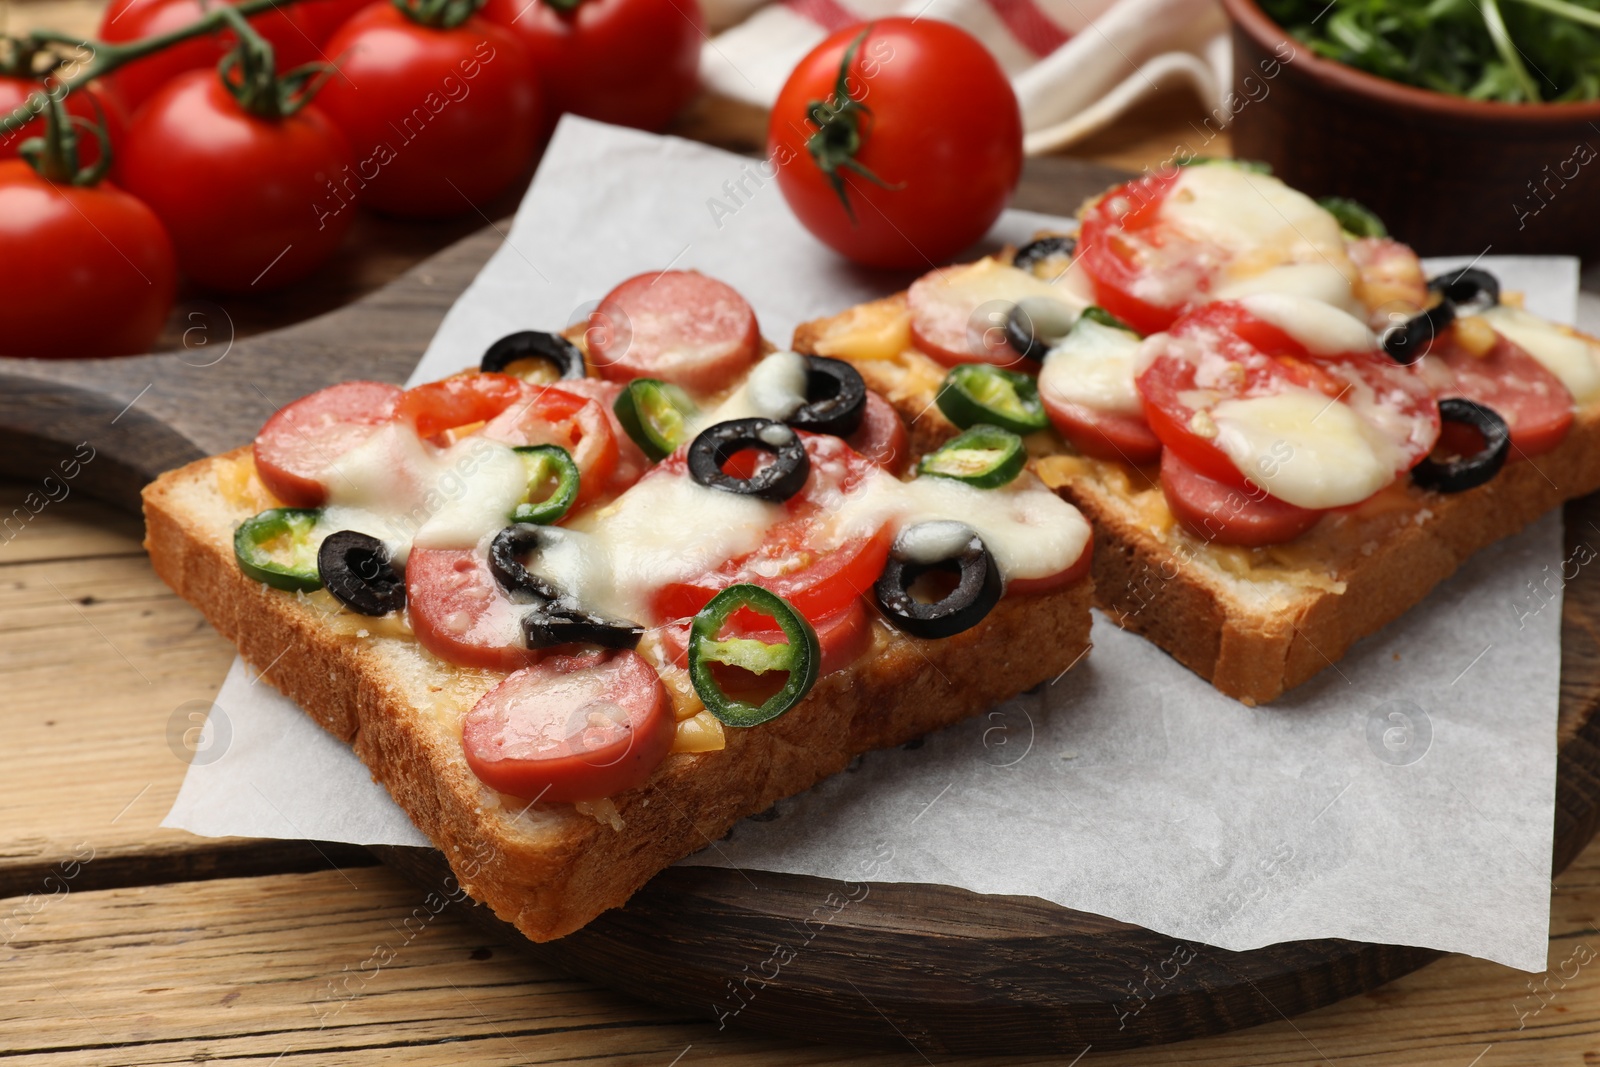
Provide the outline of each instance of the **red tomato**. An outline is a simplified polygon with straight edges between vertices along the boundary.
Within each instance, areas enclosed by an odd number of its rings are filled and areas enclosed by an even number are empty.
[[[484,555],[472,549],[424,549],[412,547],[405,566],[406,602],[410,622],[419,643],[435,655],[455,665],[513,671],[528,665],[541,655],[528,649],[520,622],[529,605],[514,603],[497,582]]]
[[[670,583],[657,592],[651,604],[658,620],[670,620],[695,615],[721,588],[746,581],[765,587],[785,599],[814,623],[842,609],[869,590],[884,568],[892,539],[886,527],[874,535],[830,547],[817,542],[818,532],[841,493],[848,493],[876,470],[876,465],[859,455],[837,437],[801,433],[811,461],[811,474],[804,489],[784,505],[788,514],[769,530],[762,547],[745,557],[732,560],[692,581]],[[666,459],[650,476],[686,476],[685,451],[681,450]]]
[[[1173,167],[1132,181],[1105,194],[1082,218],[1078,258],[1092,280],[1098,304],[1145,336],[1168,328],[1190,296],[1186,291],[1177,303],[1167,304],[1136,293],[1149,293],[1147,278],[1170,267],[1166,263],[1150,263],[1148,249],[1161,243],[1155,229],[1162,202],[1168,197],[1180,173]]]
[[[1164,350],[1137,376],[1136,384],[1144,400],[1146,420],[1162,444],[1199,473],[1230,486],[1249,488],[1249,479],[1212,440],[1193,432],[1195,416],[1224,400],[1274,395],[1295,387],[1324,393],[1331,403],[1370,404],[1372,415],[1357,415],[1375,427],[1376,414],[1404,438],[1391,438],[1401,473],[1429,454],[1439,436],[1438,405],[1418,369],[1396,366],[1378,351],[1313,357],[1283,331],[1260,320],[1234,301],[1204,305],[1172,325]]]
[[[1453,329],[1424,356],[1425,373],[1441,375],[1434,392],[1441,398],[1457,397],[1474,400],[1492,409],[1505,420],[1510,430],[1513,448],[1525,458],[1549,451],[1564,440],[1573,422],[1573,397],[1561,381],[1534,357],[1501,335],[1492,349],[1478,357],[1460,345]]]
[[[1100,459],[1117,460],[1136,465],[1152,462],[1161,456],[1162,444],[1144,420],[1136,415],[1099,411],[1084,405],[1064,401],[1048,390],[1041,389],[1041,400],[1052,425],[1079,453]]]
[[[481,15],[515,32],[525,45],[541,78],[553,113],[570,112],[608,123],[657,131],[663,129],[697,92],[699,58],[706,27],[697,0],[583,0],[566,12],[545,0],[487,0]]]
[[[877,392],[869,389],[861,425],[845,441],[852,449],[863,457],[892,472],[897,472],[903,469],[910,455],[908,434],[903,420],[893,406]]]
[[[254,441],[253,454],[258,476],[271,493],[286,504],[297,507],[317,507],[326,501],[327,489],[320,476],[341,456],[362,443],[377,430],[394,419],[403,390],[386,382],[352,381],[331,386],[284,406],[268,420]]]
[[[848,667],[869,650],[873,634],[870,617],[864,598],[856,598],[843,608],[813,622],[821,652],[820,674],[827,675]],[[788,643],[788,638],[781,630],[770,628],[772,619],[761,620],[753,627],[739,624],[750,621],[736,618],[724,629],[724,633],[772,644]],[[689,622],[685,621],[664,626],[660,632],[668,658],[681,667],[687,667],[687,645]]]
[[[565,448],[572,456],[580,472],[580,489],[574,506],[581,506],[614,486],[619,454],[618,435],[606,410],[596,400],[554,387],[524,384],[524,393],[511,407],[492,419],[482,432],[486,438],[515,446],[535,444],[555,444]]]
[[[293,21],[318,48],[330,62],[337,60],[337,54],[322,47],[340,28],[356,14],[371,4],[373,0],[301,0],[288,10]]]
[[[430,438],[445,431],[494,419],[520,402],[526,402],[533,394],[533,389],[519,379],[500,373],[469,373],[419,385],[407,390],[398,410],[398,415],[413,425],[420,437]]]
[[[201,286],[230,292],[267,291],[298,281],[324,263],[337,248],[354,216],[329,193],[330,183],[353,162],[344,137],[312,104],[284,119],[268,120],[245,113],[213,71],[196,71],[181,75],[149,100],[135,118],[117,171],[126,188],[148,204],[169,229],[182,271]],[[327,201],[336,201],[339,210],[319,209]]]
[[[179,75],[197,69],[213,69],[235,42],[232,32],[224,31],[178,43],[119,69],[107,79],[130,112],[138,108],[159,89]],[[204,0],[112,0],[103,13],[99,36],[109,43],[124,43],[173,32],[198,20],[210,9]],[[276,67],[282,72],[321,59],[321,52],[294,19],[291,7],[254,16],[250,24],[274,46]]]
[[[1275,498],[1258,488],[1240,488],[1205,476],[1184,462],[1173,449],[1162,454],[1160,478],[1164,495],[1177,521],[1193,535],[1206,542],[1253,547],[1290,541],[1310,529],[1324,515],[1323,511],[1301,508]]]
[[[0,161],[0,291],[8,295],[0,301],[0,354],[21,357],[95,357],[146,353],[160,333],[172,308],[176,287],[176,271],[172,246],[158,219],[145,205],[107,181],[93,187],[57,185],[43,179],[21,160]]]
[[[357,158],[356,183],[363,206],[404,217],[441,218],[472,212],[519,180],[532,164],[541,137],[542,109],[536,71],[523,46],[509,30],[475,16],[450,29],[421,26],[387,0],[381,0],[353,16],[326,45],[328,53],[339,57],[338,73],[323,87],[315,103],[344,131]]]
[[[102,114],[112,147],[114,160],[126,134],[127,120],[126,110],[116,96],[96,82],[68,94],[62,104],[68,115],[98,123]],[[29,97],[45,88],[43,81],[0,74],[0,115],[7,115],[25,103]],[[9,134],[0,135],[0,160],[18,159],[18,148],[24,141],[44,134],[44,119],[38,118]],[[80,166],[91,167],[101,158],[100,140],[90,132],[80,129],[78,133],[79,160]],[[95,103],[101,106],[96,112]]]
[[[1021,175],[1022,125],[1017,99],[1004,72],[983,45],[964,30],[938,19],[893,17],[842,29],[829,36],[800,62],[784,86],[771,112],[767,152],[778,168],[778,183],[793,212],[810,232],[849,259],[875,267],[924,268],[944,261],[981,238],[1003,209]],[[832,172],[843,184],[849,209],[806,143],[818,129],[810,115],[817,102],[830,103],[837,113],[829,124],[831,140],[847,142],[853,124],[860,139],[852,161],[885,183],[880,186],[837,160]],[[860,40],[849,66],[847,85],[855,105],[833,98],[845,52]]]
[[[586,338],[591,361],[604,377],[622,382],[645,376],[671,382],[691,391],[706,393],[722,388],[751,364],[760,349],[760,332],[754,311],[739,293],[726,284],[693,271],[666,271],[639,275],[624,281],[605,296],[590,317]]]
[[[1007,582],[1005,589],[1006,595],[1026,595],[1056,591],[1074,583],[1085,576],[1089,571],[1092,561],[1093,542],[1092,537],[1077,560],[1065,569],[1055,574],[1029,579],[1014,579]]]
[[[626,432],[615,413],[614,405],[623,388],[621,383],[593,378],[564,380],[559,383],[560,390],[592,399],[601,406],[606,415],[618,447],[617,464],[611,478],[609,490],[621,492],[635,483],[652,464],[650,460]]]
[[[558,802],[601,799],[643,785],[672,748],[676,726],[669,697],[655,670],[634,651],[553,656],[509,676],[481,699],[463,721],[462,747],[471,770],[489,787],[521,798]]]

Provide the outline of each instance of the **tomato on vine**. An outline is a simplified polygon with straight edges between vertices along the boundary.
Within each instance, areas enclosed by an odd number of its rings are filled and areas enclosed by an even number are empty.
[[[378,0],[353,17],[328,43],[328,52],[339,57],[337,72],[318,95],[317,105],[344,131],[357,158],[356,175],[364,206],[400,216],[434,218],[463,214],[504,191],[528,171],[539,147],[544,121],[537,75],[524,47],[513,33],[474,14],[473,4],[459,0],[407,0],[403,8],[389,0]]]
[[[214,68],[236,43],[236,35],[221,33],[184,40],[122,67],[107,79],[129,112],[135,111],[161,88],[181,74],[194,70]],[[103,41],[117,45],[162,35],[190,26],[218,6],[206,0],[112,0],[103,13],[98,35]],[[321,59],[321,52],[298,22],[293,5],[251,17],[250,24],[273,46],[280,69],[288,70]]]
[[[553,113],[569,112],[604,122],[656,131],[663,130],[698,90],[698,66],[706,25],[697,0],[486,0],[482,16],[515,32],[530,52]]]
[[[106,141],[99,144],[94,165],[81,165],[80,134],[89,125],[70,116],[59,101],[51,99],[46,107],[44,135],[23,142],[20,159],[0,161],[0,289],[10,295],[0,303],[0,354],[24,357],[81,357],[127,355],[149,351],[171,311],[176,287],[176,271],[171,244],[157,217],[138,200],[103,179],[110,162]],[[103,130],[95,130],[96,140],[106,137]]]
[[[800,62],[780,93],[771,113],[767,145],[783,194],[804,227],[848,259],[871,266],[924,269],[945,261],[980,238],[1000,214],[1021,175],[1023,129],[1017,98],[1003,70],[986,48],[966,31],[940,20],[894,17],[842,29],[829,36]]]
[[[197,283],[212,289],[235,292],[272,290],[301,279],[330,258],[352,222],[353,210],[332,189],[355,163],[344,135],[309,100],[316,87],[309,70],[281,78],[273,72],[272,49],[250,33],[216,71],[193,71],[180,76],[151,98],[134,118],[117,172],[124,186],[154,210],[170,232],[182,271]]]
[[[68,115],[94,123],[103,123],[114,153],[123,142],[127,125],[127,115],[119,99],[97,82],[71,92],[62,102]],[[0,68],[0,117],[28,103],[34,95],[56,86],[52,79],[17,70],[7,71]],[[0,160],[19,158],[19,148],[27,140],[45,135],[45,121],[42,115],[12,133],[0,134]],[[81,140],[78,148],[81,165],[91,167],[98,163],[101,153],[99,139]]]

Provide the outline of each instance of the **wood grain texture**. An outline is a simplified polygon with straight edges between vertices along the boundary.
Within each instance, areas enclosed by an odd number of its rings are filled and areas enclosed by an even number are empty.
[[[1081,1045],[1033,1057],[958,1059],[937,1054],[910,1035],[896,1049],[874,1052],[768,1038],[707,1023],[600,989],[508,951],[443,906],[450,886],[417,887],[380,868],[91,891],[75,885],[1,902],[0,1057],[31,1067],[89,1064],[296,1064],[503,1065],[578,1063],[634,1067],[853,1064],[893,1067],[1068,1066],[1085,1048]],[[1586,1065],[1600,1060],[1600,970],[1595,916],[1600,913],[1600,849],[1592,849],[1554,887],[1549,972],[1534,977],[1472,959],[1452,958],[1377,990],[1295,1019],[1169,1047],[1118,1053],[1092,1049],[1080,1064],[1107,1067],[1354,1064],[1366,1067],[1519,1067],[1530,1064]]]

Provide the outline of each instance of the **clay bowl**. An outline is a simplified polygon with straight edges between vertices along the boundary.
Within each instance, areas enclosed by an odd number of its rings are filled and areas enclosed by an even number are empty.
[[[1424,254],[1539,253],[1600,258],[1600,102],[1522,105],[1474,101],[1395,83],[1319,57],[1266,16],[1253,0],[1222,0],[1232,25],[1236,110],[1231,131],[1235,156],[1266,161],[1289,184],[1314,196],[1351,196],[1376,212],[1394,235]]]

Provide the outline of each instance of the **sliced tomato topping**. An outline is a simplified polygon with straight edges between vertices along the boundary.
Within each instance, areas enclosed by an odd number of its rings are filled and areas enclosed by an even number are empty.
[[[1170,169],[1137,179],[1107,193],[1082,217],[1077,258],[1092,279],[1097,304],[1146,336],[1169,327],[1191,295],[1184,280],[1197,273],[1191,266],[1182,279],[1175,277],[1176,264],[1152,264],[1150,250],[1169,243],[1157,225],[1161,206],[1176,184],[1180,171]],[[1150,276],[1157,270],[1174,273],[1172,292],[1179,294],[1170,299],[1155,299],[1152,294],[1160,288],[1150,284]]]
[[[271,493],[286,504],[297,507],[317,507],[326,501],[327,490],[320,476],[331,464],[394,419],[403,391],[390,384],[366,381],[351,381],[328,387],[283,407],[267,421],[254,442],[253,453],[258,475]]]
[[[1525,350],[1502,335],[1484,355],[1474,355],[1460,343],[1454,330],[1433,347],[1424,360],[1441,379],[1435,387],[1438,396],[1471,399],[1492,409],[1505,420],[1510,430],[1513,448],[1512,458],[1534,456],[1548,451],[1564,441],[1573,421],[1573,397],[1562,382]]]
[[[618,437],[606,409],[596,400],[563,387],[519,383],[523,390],[510,404],[494,415],[481,431],[485,438],[514,446],[545,444],[559,445],[571,454],[580,471],[580,490],[574,506],[579,508],[613,486],[620,453]]]
[[[822,542],[822,532],[841,494],[848,493],[878,468],[836,437],[800,433],[811,461],[811,473],[804,489],[785,504],[786,515],[769,529],[763,544],[755,552],[728,562],[695,579],[667,584],[655,596],[651,604],[658,620],[671,620],[695,615],[718,591],[734,583],[750,582],[782,596],[813,623],[843,608],[869,590],[885,566],[892,538],[886,526],[870,536],[849,539],[838,545]],[[686,476],[683,450],[662,462],[663,472]]]
[[[656,671],[634,651],[552,656],[510,675],[481,698],[463,721],[462,744],[469,767],[487,786],[518,797],[558,802],[602,799],[642,785],[670,751],[676,731],[669,697]]]
[[[419,437],[430,438],[449,430],[491,420],[525,397],[530,387],[519,379],[504,374],[475,372],[420,385],[407,390],[399,406],[399,416],[413,424]]]
[[[845,440],[861,456],[894,473],[902,470],[910,457],[908,434],[903,419],[890,403],[876,391],[868,390],[861,426]]]
[[[1118,460],[1136,465],[1152,462],[1161,455],[1162,444],[1145,420],[1135,415],[1097,411],[1087,406],[1063,401],[1048,391],[1041,391],[1041,399],[1052,424],[1062,436],[1084,455],[1107,460]]]
[[[590,316],[586,339],[591,360],[605,378],[625,382],[642,376],[675,383],[692,392],[714,392],[742,373],[757,356],[760,345],[759,327],[753,309],[738,292],[724,283],[693,271],[666,271],[640,275],[623,282],[609,293]]]
[[[628,434],[615,414],[614,405],[624,387],[622,383],[595,378],[560,381],[559,388],[563,391],[586,397],[598,403],[605,413],[618,448],[617,463],[610,480],[610,491],[619,493],[635,483],[651,465],[650,460]]]
[[[870,649],[872,637],[871,617],[864,599],[858,597],[841,609],[812,622],[821,650],[820,673],[825,676],[850,666]],[[727,635],[755,639],[767,644],[784,644],[788,640],[781,630],[772,627],[770,618],[750,626],[751,620],[736,616]],[[688,619],[664,627],[661,632],[664,647],[669,658],[680,667],[687,667],[687,651]]]
[[[1174,451],[1168,450],[1162,454],[1160,475],[1163,492],[1176,520],[1193,535],[1209,543],[1255,547],[1289,541],[1310,529],[1325,512],[1302,508],[1277,499],[1258,489],[1242,488],[1207,477],[1189,465]]]
[[[538,654],[527,649],[520,621],[528,606],[512,603],[489,570],[487,559],[474,549],[411,549],[405,568],[407,606],[411,624],[419,643],[434,655],[456,665],[516,671],[536,659]]]
[[[1091,538],[1086,544],[1078,559],[1065,569],[1054,574],[1035,578],[1010,580],[1006,585],[1005,591],[1007,595],[1027,595],[1049,592],[1061,589],[1079,580],[1089,572],[1092,561],[1093,542]]]
[[[1237,302],[1208,303],[1183,317],[1168,332],[1165,347],[1138,376],[1136,384],[1145,401],[1146,421],[1168,451],[1175,451],[1187,466],[1211,479],[1236,488],[1252,488],[1251,477],[1271,475],[1268,470],[1243,472],[1216,442],[1215,427],[1207,431],[1211,412],[1224,401],[1253,399],[1309,390],[1350,409],[1374,435],[1390,442],[1397,475],[1409,469],[1430,452],[1440,435],[1437,403],[1418,368],[1397,366],[1377,350],[1313,355],[1283,330],[1258,318]]]

